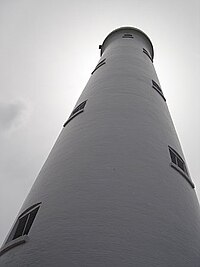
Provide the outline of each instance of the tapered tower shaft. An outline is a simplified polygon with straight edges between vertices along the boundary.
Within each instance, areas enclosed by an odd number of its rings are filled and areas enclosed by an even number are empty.
[[[65,123],[61,133],[28,196],[1,250],[0,262],[5,266],[121,266],[199,267],[200,261],[200,217],[199,206],[192,181],[188,171],[182,150],[167,107],[166,100],[153,65],[153,47],[148,37],[140,30],[130,27],[124,27],[111,32],[100,47],[101,51],[101,57],[78,101],[71,115]]]

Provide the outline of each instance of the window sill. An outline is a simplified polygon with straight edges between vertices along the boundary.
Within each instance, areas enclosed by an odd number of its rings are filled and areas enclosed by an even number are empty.
[[[70,117],[64,124],[63,127],[64,127],[75,117],[79,114],[83,112],[84,110],[83,109],[79,111],[78,112],[71,116]]]
[[[95,69],[92,71],[91,75],[93,75],[96,70],[105,64],[106,64],[106,62],[102,62],[101,65],[99,62],[99,66],[98,64]]]
[[[166,100],[166,99],[162,93],[154,86],[151,87],[156,90],[161,96],[164,100],[165,102]]]
[[[0,250],[0,256],[9,250],[15,247],[28,241],[29,239],[27,235],[23,235],[25,236],[21,236],[15,239],[10,241],[4,245],[2,247]]]
[[[184,172],[176,165],[174,163],[170,163],[170,166],[179,172],[187,181],[191,186],[193,188],[195,188],[194,184],[190,179],[188,175]]]
[[[147,51],[143,49],[143,52],[151,61],[153,64],[153,60]]]

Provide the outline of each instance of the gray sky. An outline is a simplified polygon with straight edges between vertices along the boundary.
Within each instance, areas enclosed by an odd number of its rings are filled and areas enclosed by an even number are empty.
[[[1,216],[0,225],[0,244],[2,242],[9,230],[23,202],[57,137],[90,76],[91,72],[99,59],[98,45],[102,43],[107,34],[114,29],[121,26],[134,26],[144,31],[152,41],[155,53],[154,64],[183,149],[192,179],[196,186],[196,191],[200,200],[200,156],[200,108],[199,104],[200,96],[200,0],[170,0],[166,1],[150,0],[104,0],[100,1],[94,0],[0,0],[0,83],[1,87],[0,110],[0,212]]]

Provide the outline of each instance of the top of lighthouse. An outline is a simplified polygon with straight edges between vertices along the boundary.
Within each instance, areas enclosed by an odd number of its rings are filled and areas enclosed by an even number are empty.
[[[108,35],[104,40],[102,44],[98,47],[101,49],[101,55],[102,55],[108,45],[114,40],[122,36],[123,34],[122,38],[134,38],[134,36],[138,36],[144,40],[144,42],[146,42],[149,49],[151,56],[152,60],[154,56],[154,51],[152,43],[148,36],[142,31],[136,28],[127,26],[125,27],[121,27],[114,30],[110,33]]]

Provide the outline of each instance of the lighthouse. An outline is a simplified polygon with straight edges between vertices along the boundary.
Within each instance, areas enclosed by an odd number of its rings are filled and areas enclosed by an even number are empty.
[[[147,35],[140,30],[132,27],[121,27],[111,32],[100,46],[100,60],[91,72],[91,76],[73,110],[64,123],[60,134],[12,226],[0,250],[0,266],[17,267],[33,266],[84,267],[126,267],[130,266],[141,267],[153,266],[166,267],[200,267],[200,211],[194,184],[190,175],[167,105],[167,100],[155,71],[153,63],[154,55],[153,45]]]

